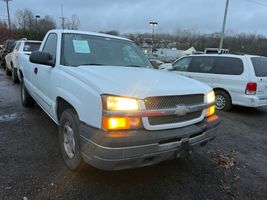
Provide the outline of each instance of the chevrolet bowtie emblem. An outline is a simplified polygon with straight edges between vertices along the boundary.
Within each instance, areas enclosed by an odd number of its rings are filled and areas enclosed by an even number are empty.
[[[180,116],[186,115],[188,112],[188,108],[184,105],[176,105],[176,109],[174,113],[175,115]]]

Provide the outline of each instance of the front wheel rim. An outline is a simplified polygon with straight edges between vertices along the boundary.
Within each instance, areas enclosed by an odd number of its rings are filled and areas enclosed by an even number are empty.
[[[216,109],[221,110],[225,108],[226,104],[226,100],[224,96],[220,95],[216,95]]]
[[[63,128],[63,140],[64,148],[65,152],[68,157],[68,158],[73,159],[75,155],[75,144],[74,133],[72,128],[69,122],[65,123],[65,124]]]

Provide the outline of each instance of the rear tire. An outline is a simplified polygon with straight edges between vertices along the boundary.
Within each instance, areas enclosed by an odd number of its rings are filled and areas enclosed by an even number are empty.
[[[12,80],[14,83],[18,83],[19,81],[18,74],[17,73],[17,69],[13,67],[12,70]]]
[[[79,170],[84,166],[84,162],[82,157],[80,148],[79,121],[78,115],[76,113],[73,109],[66,109],[62,114],[60,118],[59,129],[59,139],[60,149],[63,159],[65,163],[69,169],[75,171]]]
[[[29,93],[24,84],[24,82],[22,78],[21,85],[21,101],[23,106],[26,107],[33,107],[35,102],[34,100]]]
[[[232,106],[232,102],[230,97],[228,93],[222,90],[217,90],[216,92],[215,90],[216,102],[216,109],[218,110],[227,111],[231,110]]]

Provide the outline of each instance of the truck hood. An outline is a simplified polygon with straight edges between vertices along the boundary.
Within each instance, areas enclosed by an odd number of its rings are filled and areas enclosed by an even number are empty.
[[[115,95],[132,97],[136,98],[143,99],[150,96],[156,96],[179,95],[191,94],[208,93],[211,89],[209,86],[198,81],[181,76],[171,72],[165,71],[161,71],[153,69],[133,67],[109,66],[80,66],[78,67],[64,67],[64,71],[95,90],[100,94],[110,94]]]

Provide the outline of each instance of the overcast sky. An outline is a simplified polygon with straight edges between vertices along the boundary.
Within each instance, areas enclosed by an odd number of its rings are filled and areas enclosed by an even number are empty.
[[[151,32],[151,28],[148,21],[155,21],[159,23],[156,31],[160,33],[167,32],[174,32],[179,28],[184,29],[188,29],[205,33],[221,31],[223,17],[226,0],[163,0],[159,1],[153,0],[64,0],[11,0],[10,5],[11,19],[14,20],[14,14],[18,9],[29,8],[37,15],[44,16],[45,14],[53,16],[58,24],[60,24],[61,8],[62,2],[64,6],[64,16],[69,18],[72,14],[76,14],[80,20],[80,29],[83,30],[97,31],[118,30],[122,33],[135,32]],[[257,33],[267,35],[267,0],[230,0],[226,31],[231,32],[240,32]],[[6,18],[6,8],[4,2],[0,1],[0,19]]]

